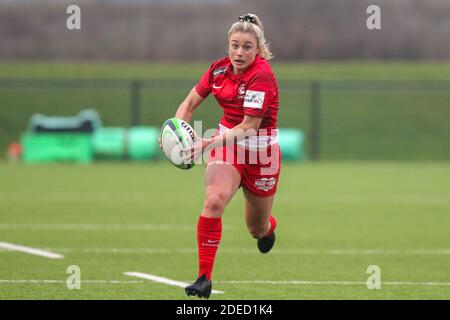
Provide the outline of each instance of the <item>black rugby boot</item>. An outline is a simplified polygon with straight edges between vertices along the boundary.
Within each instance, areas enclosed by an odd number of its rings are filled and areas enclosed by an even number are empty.
[[[205,274],[200,277],[192,284],[190,285],[185,288],[186,294],[189,296],[197,296],[200,298],[204,298],[208,299],[211,293],[212,289],[212,281],[207,279]]]
[[[272,232],[272,234],[268,236],[266,236],[257,240],[257,245],[260,252],[264,254],[269,252],[272,248],[274,246],[275,240],[275,232]]]

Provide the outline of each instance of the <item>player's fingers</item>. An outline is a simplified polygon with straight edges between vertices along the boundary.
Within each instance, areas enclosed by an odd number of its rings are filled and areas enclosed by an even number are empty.
[[[158,138],[159,147],[162,151],[163,148],[162,147],[162,142],[161,137]]]
[[[195,143],[201,140],[201,139],[198,135],[194,129],[193,135],[194,133],[194,141]]]
[[[190,147],[186,148],[181,149],[181,158],[184,164],[185,163],[190,162],[192,160],[193,154],[194,149]]]

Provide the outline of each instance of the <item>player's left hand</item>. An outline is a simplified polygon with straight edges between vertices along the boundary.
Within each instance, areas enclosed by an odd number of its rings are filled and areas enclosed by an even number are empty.
[[[205,139],[198,137],[195,133],[195,144],[191,147],[182,149],[182,151],[184,155],[183,159],[182,157],[183,162],[190,162],[195,161],[198,157],[202,155],[204,150],[208,147],[207,146],[211,144],[212,140],[213,139]]]

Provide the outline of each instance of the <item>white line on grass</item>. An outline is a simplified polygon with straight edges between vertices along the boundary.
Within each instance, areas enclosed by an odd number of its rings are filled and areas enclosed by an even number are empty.
[[[365,285],[368,283],[365,281],[311,281],[297,280],[285,281],[263,280],[231,280],[229,281],[215,281],[216,283],[221,284],[265,284],[278,285],[282,284],[293,285]],[[402,286],[450,286],[450,282],[417,282],[381,281],[381,285]]]
[[[63,255],[35,248],[28,247],[20,245],[8,243],[6,242],[0,242],[0,248],[12,251],[16,251],[25,253],[33,255],[40,256],[52,259],[63,259],[64,257]]]
[[[166,278],[153,275],[139,272],[125,272],[122,274],[129,276],[136,277],[156,282],[179,287],[184,288],[189,285],[189,283],[173,280]],[[220,294],[224,293],[223,291],[213,290],[212,289],[212,293],[216,294]]]
[[[300,196],[300,198],[294,197],[290,195],[281,195],[277,195],[277,201],[284,203],[299,203],[297,202],[305,203],[336,204],[368,204],[382,205],[384,206],[388,204],[403,205],[441,205],[450,204],[450,199],[447,195],[437,196],[418,194],[403,194],[393,195],[361,194],[356,197],[351,195],[335,194],[319,195],[313,194]],[[404,211],[405,215],[409,211]],[[402,215],[402,212],[398,213]]]
[[[256,284],[279,285],[358,285],[366,286],[366,281],[316,281],[294,280],[227,280],[221,281],[219,280],[214,283],[221,284],[227,284],[252,285]],[[68,280],[56,280],[34,279],[0,279],[0,283],[7,284],[65,284]],[[123,274],[162,283],[182,287],[184,288],[188,283],[176,281],[139,272],[129,272]],[[450,282],[412,282],[390,281],[382,281],[380,285],[395,286],[450,286]],[[135,280],[131,281],[115,280],[81,280],[82,284],[139,284],[146,283],[143,281]],[[221,291],[213,290],[213,293],[224,293]]]
[[[356,255],[450,255],[450,249],[372,249],[329,249],[325,250],[317,249],[276,249],[269,254],[274,255],[347,255],[351,256]],[[43,248],[44,250],[69,253],[102,254],[190,254],[198,252],[196,248],[180,248],[176,249],[164,248]],[[224,254],[260,254],[256,248],[243,249],[241,248],[222,248],[220,252]],[[0,246],[0,248],[0,254],[2,251]]]
[[[172,224],[0,224],[0,230],[53,230],[88,231],[106,230],[109,231],[190,231],[194,230],[192,225]]]
[[[67,283],[67,280],[52,280],[38,279],[16,280],[0,279],[0,283],[13,284],[18,284],[22,283],[29,284],[27,283],[36,284],[58,284]],[[82,285],[83,284],[133,284],[144,283],[144,281],[133,280],[133,281],[110,280],[81,280]]]
[[[58,230],[81,231],[96,231],[100,230],[115,231],[191,231],[195,229],[192,225],[184,224],[0,224],[0,230]],[[229,230],[233,227],[224,224],[223,229]]]

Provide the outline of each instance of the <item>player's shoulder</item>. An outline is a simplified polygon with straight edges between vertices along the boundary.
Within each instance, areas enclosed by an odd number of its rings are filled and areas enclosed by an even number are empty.
[[[275,76],[269,63],[267,60],[257,56],[256,59],[255,64],[251,71],[250,76],[250,78],[254,80],[267,81],[271,81],[275,80]]]
[[[217,60],[212,63],[209,69],[211,73],[213,76],[217,76],[225,73],[230,64],[230,62],[229,57],[224,57]]]
[[[272,72],[272,69],[270,64],[268,60],[263,58],[259,56],[258,56],[254,59],[256,59],[256,64],[258,68],[258,69],[263,70],[268,72]]]

